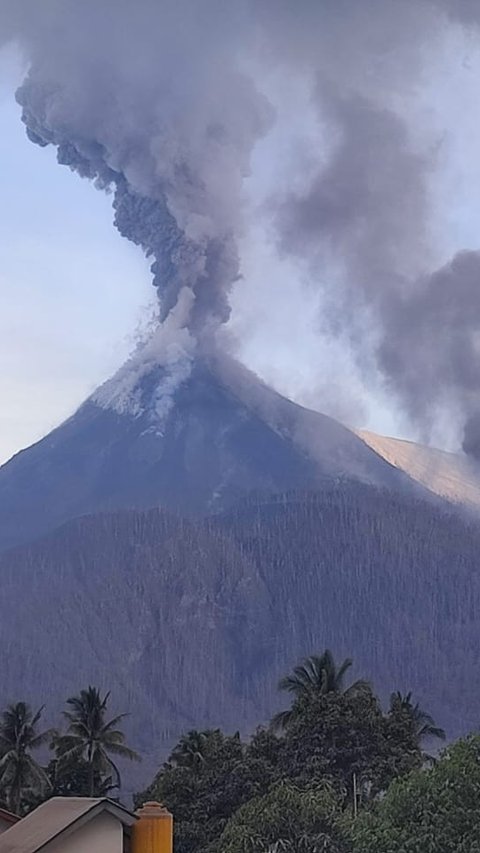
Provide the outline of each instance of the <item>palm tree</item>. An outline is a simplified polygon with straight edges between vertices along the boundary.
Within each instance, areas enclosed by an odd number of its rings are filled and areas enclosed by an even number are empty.
[[[178,766],[186,767],[192,770],[197,770],[206,760],[206,749],[211,731],[204,731],[192,730],[181,736],[170,757],[170,762]]]
[[[285,676],[280,680],[278,688],[293,694],[294,700],[333,693],[348,695],[352,695],[370,691],[370,684],[363,680],[358,680],[345,688],[345,677],[353,662],[348,657],[338,667],[331,652],[328,648],[322,655],[312,655],[306,658],[294,668],[293,672]],[[297,715],[295,700],[293,707],[289,710],[280,712],[273,717],[272,728],[278,729],[287,727]]]
[[[98,689],[90,686],[79,694],[68,699],[66,703],[71,710],[64,711],[63,715],[68,722],[67,734],[55,737],[55,746],[60,766],[64,767],[73,766],[80,760],[86,762],[88,769],[88,790],[91,797],[97,795],[106,775],[113,774],[115,787],[120,787],[121,779],[119,770],[110,755],[134,761],[140,761],[139,755],[125,744],[125,735],[117,726],[128,715],[120,714],[107,721],[106,716],[109,693],[102,697]]]
[[[390,710],[401,709],[407,713],[413,721],[417,738],[419,743],[428,738],[435,738],[445,740],[446,734],[444,730],[437,726],[432,716],[421,708],[418,702],[413,705],[412,693],[402,694],[399,690],[391,694],[390,701]]]
[[[16,815],[20,812],[23,800],[30,795],[34,797],[43,796],[50,787],[50,783],[47,774],[31,755],[32,752],[50,740],[52,736],[52,729],[38,733],[37,729],[43,710],[43,706],[34,714],[29,706],[22,701],[7,707],[0,717],[0,785],[5,797],[7,807]]]
[[[53,796],[70,797],[68,796],[85,797],[89,795],[90,785],[90,778],[89,765],[82,759],[77,759],[68,763],[64,763],[56,757],[49,764],[47,770],[51,783]],[[111,792],[117,787],[114,783],[111,775],[105,776],[95,772],[94,788],[96,797],[112,797]]]

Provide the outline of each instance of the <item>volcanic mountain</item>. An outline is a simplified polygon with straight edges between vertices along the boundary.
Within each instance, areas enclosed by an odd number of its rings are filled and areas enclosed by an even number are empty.
[[[130,738],[147,757],[131,785],[144,786],[171,742],[185,729],[215,726],[248,731],[280,707],[275,683],[303,655],[330,647],[339,655],[353,655],[360,675],[370,678],[384,698],[392,689],[411,690],[452,734],[472,729],[480,696],[473,673],[477,664],[480,526],[476,518],[464,518],[436,495],[479,504],[479,484],[457,457],[441,454],[441,476],[435,478],[437,451],[377,436],[356,434],[333,419],[293,404],[231,360],[209,358],[163,363],[140,352],[57,429],[0,468],[0,573],[2,581],[1,648],[5,650],[0,701],[28,700],[36,706],[46,702],[53,718],[66,697],[91,682],[110,690],[119,710],[131,711]]]
[[[34,539],[71,518],[99,511],[160,506],[189,516],[222,511],[239,499],[255,493],[265,495],[293,489],[319,488],[328,478],[350,478],[400,491],[411,488],[414,482],[365,443],[364,439],[327,416],[305,409],[287,400],[231,359],[200,359],[174,371],[141,354],[129,362],[76,411],[73,416],[36,444],[16,455],[0,469],[0,549]]]

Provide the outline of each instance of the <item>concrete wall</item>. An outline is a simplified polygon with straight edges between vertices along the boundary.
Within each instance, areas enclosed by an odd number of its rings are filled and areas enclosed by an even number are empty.
[[[123,853],[123,827],[118,819],[109,814],[102,813],[92,819],[72,833],[51,842],[41,849],[46,853]]]

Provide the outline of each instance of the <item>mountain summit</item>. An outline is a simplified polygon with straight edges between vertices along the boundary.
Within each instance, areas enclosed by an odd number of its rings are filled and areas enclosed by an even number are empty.
[[[6,650],[2,692],[7,701],[21,695],[37,707],[49,696],[50,707],[57,707],[83,684],[93,683],[112,691],[112,698],[132,712],[129,737],[147,756],[132,785],[145,785],[159,757],[184,730],[194,727],[250,730],[278,709],[277,679],[309,651],[332,647],[343,657],[353,649],[359,672],[371,678],[383,697],[395,689],[412,690],[452,734],[472,730],[475,704],[476,622],[467,615],[475,612],[480,598],[477,558],[480,539],[478,525],[449,510],[448,504],[417,499],[449,488],[453,462],[445,455],[442,477],[434,481],[435,453],[425,448],[353,432],[331,418],[306,409],[282,397],[234,361],[226,358],[157,358],[153,349],[138,353],[88,399],[68,421],[0,468],[0,561],[4,616],[0,625],[0,645]],[[456,468],[455,496],[463,500],[461,470]],[[22,613],[22,632],[14,630]]]
[[[346,477],[381,486],[404,489],[411,481],[352,432],[333,419],[301,407],[281,396],[236,362],[226,357],[163,364],[145,356],[132,358],[66,421],[39,442],[16,455],[0,469],[0,547],[4,548],[33,539],[69,519],[97,511],[160,506],[185,514],[204,514],[222,510],[251,493],[269,494],[294,489],[316,488],[328,478]]]

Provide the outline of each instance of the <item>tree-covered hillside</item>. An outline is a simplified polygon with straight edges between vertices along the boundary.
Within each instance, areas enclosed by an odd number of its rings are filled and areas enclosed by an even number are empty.
[[[129,739],[151,756],[136,773],[134,784],[138,786],[181,732],[194,727],[249,731],[284,707],[276,690],[277,679],[310,649],[334,648],[339,656],[353,655],[357,673],[372,680],[383,700],[394,690],[411,691],[451,736],[476,728],[480,693],[477,680],[480,526],[440,508],[348,482],[337,482],[315,493],[287,495],[245,503],[230,513],[202,521],[182,520],[158,510],[124,512],[80,518],[31,546],[1,555],[2,605],[0,640],[5,654],[0,698],[5,704],[21,696],[38,708],[48,694],[50,706],[58,705],[82,683],[94,683],[111,690],[114,703],[133,714],[126,728]]]

